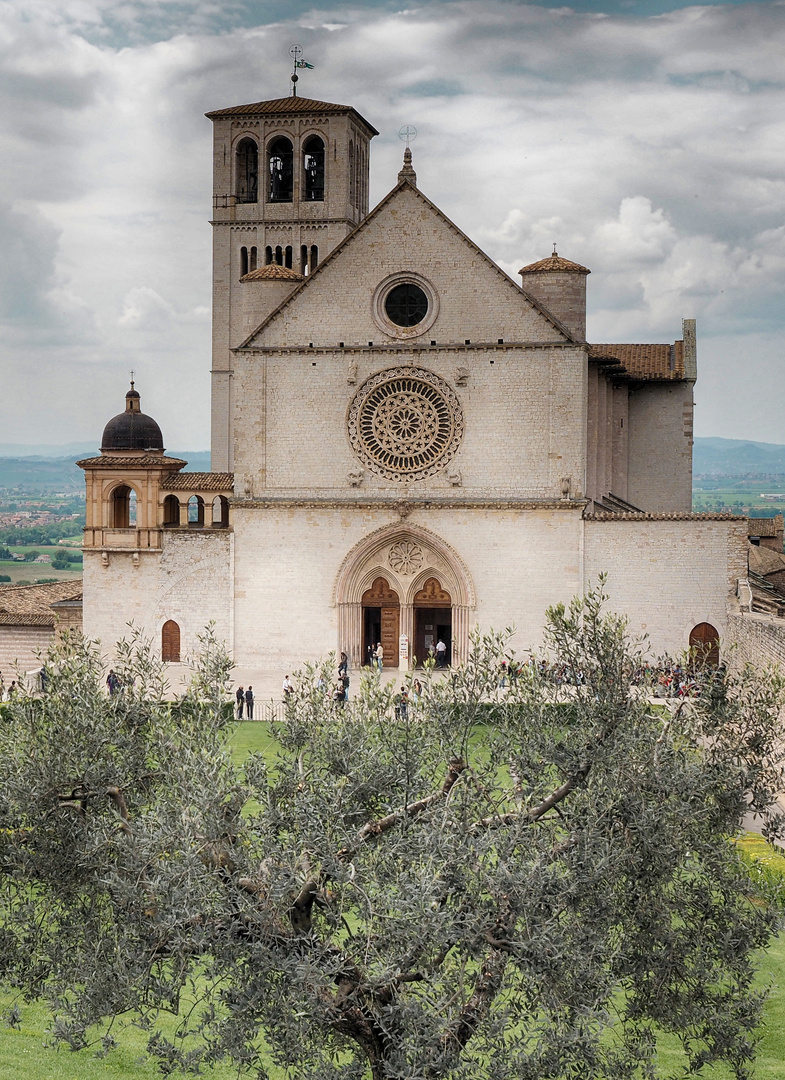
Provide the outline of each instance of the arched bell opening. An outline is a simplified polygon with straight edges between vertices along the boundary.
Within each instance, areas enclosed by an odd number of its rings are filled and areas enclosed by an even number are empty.
[[[119,485],[112,491],[110,505],[110,528],[125,529],[135,526],[137,514],[137,498],[136,493],[129,485]]]
[[[380,643],[383,651],[383,668],[398,668],[399,662],[400,603],[398,594],[385,577],[379,576],[374,581],[371,587],[363,593],[361,601],[363,637],[363,663],[372,665]]]
[[[163,506],[164,513],[163,520],[163,524],[165,528],[179,527],[180,523],[180,504],[179,499],[176,495],[170,494],[165,498]]]
[[[699,667],[718,667],[720,663],[720,635],[714,626],[707,622],[703,622],[693,627],[689,636],[689,649],[695,665]]]
[[[292,144],[286,137],[277,137],[268,147],[269,201],[274,202],[291,202],[293,193],[293,151]]]
[[[229,510],[228,499],[222,495],[218,495],[213,499],[212,506],[212,528],[227,528],[229,524]]]
[[[432,575],[413,596],[414,624],[413,656],[418,666],[430,659],[434,660],[438,668],[445,668],[450,666],[452,659],[452,598],[450,593],[443,588],[438,578]]]
[[[323,140],[319,137],[314,135],[306,140],[303,147],[303,174],[304,178],[303,191],[303,198],[308,201],[323,201],[325,184],[325,149]]]
[[[192,495],[188,501],[188,523],[189,527],[204,527],[205,519],[205,514],[204,501],[199,495]]]
[[[253,138],[245,137],[238,144],[236,154],[236,202],[241,203],[254,203],[258,201],[258,146]]]

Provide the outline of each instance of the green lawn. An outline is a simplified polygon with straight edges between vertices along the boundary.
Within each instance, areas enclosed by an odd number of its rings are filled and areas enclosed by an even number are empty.
[[[44,1006],[21,1004],[20,1027],[0,1026],[0,1080],[151,1080],[161,1075],[154,1064],[146,1060],[145,1050],[147,1034],[128,1024],[112,1032],[119,1046],[102,1060],[91,1050],[72,1052],[63,1048],[55,1049],[44,1046],[50,1018]],[[785,1080],[785,939],[784,935],[776,939],[762,957],[759,984],[771,990],[765,1007],[755,1080]],[[240,764],[251,751],[261,751],[271,759],[276,744],[265,722],[242,722],[233,724],[230,740],[234,761]],[[785,858],[777,854],[759,837],[748,833],[741,841],[746,857],[758,859],[771,870],[785,872]],[[658,1061],[663,1072],[682,1076],[683,1059],[675,1040],[664,1036],[660,1039]],[[225,1065],[205,1074],[219,1080],[239,1077],[236,1068]],[[705,1073],[707,1080],[730,1080],[731,1074],[726,1069],[716,1068]],[[13,1005],[13,996],[0,994],[0,1017]],[[271,1065],[269,1072],[273,1080],[282,1074]],[[169,1024],[161,1023],[162,1030],[172,1032],[174,1020]]]

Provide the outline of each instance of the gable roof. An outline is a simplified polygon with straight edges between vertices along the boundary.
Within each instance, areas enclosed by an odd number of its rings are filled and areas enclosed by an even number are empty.
[[[367,120],[352,107],[298,96],[287,97],[234,106],[208,112],[204,115],[211,120],[223,119],[243,115],[257,115],[273,117],[282,116],[300,115],[309,113],[354,115],[374,136],[380,134]]]
[[[536,299],[524,290],[508,275],[469,237],[429,199],[418,188],[409,178],[404,177],[349,234],[345,237],[301,284],[294,289],[233,351],[238,351],[251,347],[254,338],[280,315],[318,275],[322,273],[368,228],[370,224],[400,192],[407,189],[412,192],[452,231],[468,245],[517,295],[521,296],[568,341],[574,340],[568,329]]]

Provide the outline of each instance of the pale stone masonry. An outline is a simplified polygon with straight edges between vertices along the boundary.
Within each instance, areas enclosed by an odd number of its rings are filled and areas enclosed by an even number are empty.
[[[540,648],[545,607],[572,597],[607,571],[611,601],[659,652],[686,649],[696,627],[723,635],[728,601],[746,572],[744,521],[730,517],[691,515],[692,393],[697,373],[694,321],[683,320],[681,340],[662,344],[592,344],[586,341],[586,268],[555,253],[522,268],[520,288],[420,191],[408,148],[395,186],[371,213],[367,204],[369,147],[376,130],[353,107],[291,97],[208,113],[214,124],[213,474],[186,473],[183,462],[165,456],[161,432],[130,391],[125,411],[107,424],[100,456],[82,461],[89,488],[85,559],[85,630],[110,646],[131,620],[153,638],[173,664],[195,648],[200,629],[212,620],[243,671],[272,678],[331,651],[346,651],[355,666],[382,640],[386,666],[406,668],[445,639],[453,664],[466,656],[471,627],[515,627],[518,651]]]

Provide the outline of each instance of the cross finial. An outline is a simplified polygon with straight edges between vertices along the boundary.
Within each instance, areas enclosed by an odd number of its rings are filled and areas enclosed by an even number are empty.
[[[295,43],[289,48],[289,54],[292,58],[293,62],[293,66],[291,78],[292,88],[292,96],[297,96],[297,84],[299,77],[297,74],[297,69],[313,69],[314,65],[309,63],[302,59],[303,50],[301,46]]]
[[[557,256],[557,246],[555,240],[553,243],[553,249],[552,256]]]
[[[131,379],[130,380],[131,389],[134,389],[134,381],[135,371],[132,369],[130,372]]]
[[[406,142],[406,148],[409,149],[411,140],[413,142],[417,135],[416,129],[413,125],[407,124],[400,128],[398,133],[399,139]]]

